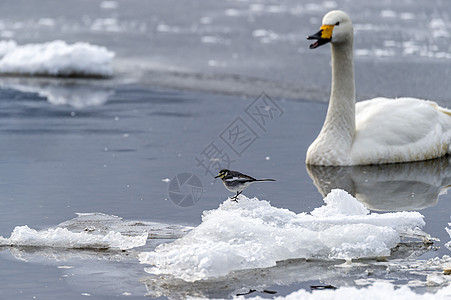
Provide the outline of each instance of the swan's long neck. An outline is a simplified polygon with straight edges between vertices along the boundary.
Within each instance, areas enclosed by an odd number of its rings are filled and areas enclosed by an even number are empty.
[[[344,148],[351,147],[355,131],[355,96],[354,73],[352,37],[347,42],[338,44],[332,44],[332,83],[330,101],[325,122],[322,129],[329,134],[335,135],[334,140],[339,140],[341,145],[336,145]],[[350,149],[343,149],[342,150],[347,151]]]

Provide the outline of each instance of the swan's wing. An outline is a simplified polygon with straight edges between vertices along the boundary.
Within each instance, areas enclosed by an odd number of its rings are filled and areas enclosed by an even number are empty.
[[[371,99],[356,104],[356,131],[351,154],[353,160],[367,160],[370,155],[374,161],[370,163],[397,162],[404,161],[421,160],[441,156],[447,153],[451,130],[451,114],[449,110],[440,107],[433,102],[409,98],[392,99],[382,98]]]
[[[364,138],[367,143],[374,141],[375,143],[388,146],[405,145],[416,142],[430,133],[436,127],[438,111],[434,107],[435,102],[422,101],[409,98],[394,99],[380,98],[374,99],[357,103],[356,108],[356,141],[363,141]]]

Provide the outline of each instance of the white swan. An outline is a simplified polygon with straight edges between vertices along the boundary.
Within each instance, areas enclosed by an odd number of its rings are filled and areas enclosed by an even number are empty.
[[[326,43],[331,42],[332,66],[332,84],[330,100],[326,118],[319,135],[307,150],[306,163],[314,165],[359,165],[393,163],[425,160],[440,157],[450,153],[451,133],[451,110],[440,107],[434,102],[408,98],[393,99],[379,98],[355,103],[354,69],[353,62],[353,25],[348,15],[341,11],[331,11],[324,16],[320,32],[306,38],[318,40],[310,46],[311,50]]]

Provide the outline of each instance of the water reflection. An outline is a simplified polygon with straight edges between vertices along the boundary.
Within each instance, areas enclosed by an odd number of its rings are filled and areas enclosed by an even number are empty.
[[[46,247],[0,247],[0,255],[2,259],[17,260],[31,264],[35,264],[54,267],[59,270],[57,278],[70,286],[79,293],[84,293],[89,290],[89,294],[109,296],[110,298],[128,294],[133,295],[142,295],[146,293],[145,287],[139,281],[139,277],[142,276],[142,267],[137,263],[136,252],[132,250],[123,251],[105,250],[75,249],[66,249]]]
[[[308,173],[322,196],[327,195],[331,189],[339,188],[347,191],[372,210],[381,211],[419,210],[436,205],[439,195],[443,194],[451,184],[451,166],[449,156],[438,159],[418,162],[395,164],[344,167],[328,166],[306,166]]]
[[[48,102],[54,105],[67,105],[76,108],[83,108],[93,106],[99,106],[105,104],[110,96],[114,95],[114,89],[108,85],[99,80],[98,81],[79,79],[64,79],[42,78],[23,78],[5,77],[0,79],[0,87],[7,89],[11,89],[22,92],[35,93],[42,97],[46,98]]]

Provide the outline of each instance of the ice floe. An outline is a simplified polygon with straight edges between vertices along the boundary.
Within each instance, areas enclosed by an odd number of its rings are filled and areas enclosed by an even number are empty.
[[[368,287],[359,289],[352,287],[343,287],[336,290],[327,290],[310,292],[302,289],[292,293],[284,297],[275,297],[280,300],[303,299],[307,300],[312,299],[318,300],[325,299],[367,299],[371,300],[382,299],[400,299],[413,300],[444,299],[448,299],[451,294],[451,286],[440,289],[437,293],[433,294],[432,293],[418,294],[411,290],[409,287],[405,286],[398,288],[394,285],[388,282],[378,282]],[[265,299],[261,297],[254,297],[248,299]],[[237,298],[241,300],[245,298]]]
[[[6,41],[0,41],[0,73],[4,74],[23,75],[67,76],[80,76],[109,77],[113,75],[112,63],[115,53],[103,47],[82,42],[78,42],[73,44],[69,44],[61,40],[57,40],[45,43],[35,44],[18,45],[15,41],[10,40]]]
[[[145,245],[148,235],[146,231],[137,236],[125,236],[118,232],[111,231],[106,234],[92,234],[88,231],[84,232],[72,232],[65,228],[57,228],[38,231],[25,225],[15,227],[9,238],[0,237],[0,246],[16,246],[39,247],[68,248],[99,249],[118,249],[122,250],[129,249]]]
[[[212,277],[224,276],[233,271],[238,270],[273,267],[279,261],[298,258],[335,259],[344,259],[369,258],[390,255],[390,250],[398,244],[403,236],[421,235],[420,227],[424,226],[423,216],[417,212],[403,212],[379,214],[369,212],[363,205],[345,191],[336,189],[324,199],[325,205],[308,213],[297,214],[288,210],[271,206],[269,202],[240,196],[238,203],[226,201],[217,209],[204,212],[201,224],[186,235],[173,243],[160,245],[152,252],[145,252],[139,255],[141,263],[154,265],[146,270],[152,274],[168,274],[186,281],[194,281]]]
[[[59,224],[58,227],[66,228],[74,232],[86,230],[88,228],[98,233],[105,234],[110,231],[119,232],[126,236],[138,236],[143,232],[147,232],[150,239],[174,239],[182,237],[192,229],[193,227],[174,224],[170,224],[146,221],[141,221],[125,220],[118,216],[111,215],[100,213],[77,213],[77,217]]]
[[[73,249],[109,249],[124,250],[144,246],[148,238],[153,239],[174,239],[184,235],[191,229],[191,227],[152,222],[140,221],[126,221],[117,216],[109,215],[101,213],[78,213],[76,218],[64,222],[53,228],[38,231],[27,226],[16,226],[9,238],[0,236],[0,246],[37,247],[43,247]]]
[[[117,9],[118,7],[118,3],[115,1],[105,0],[107,1],[102,1],[100,4],[100,8],[105,9]]]

